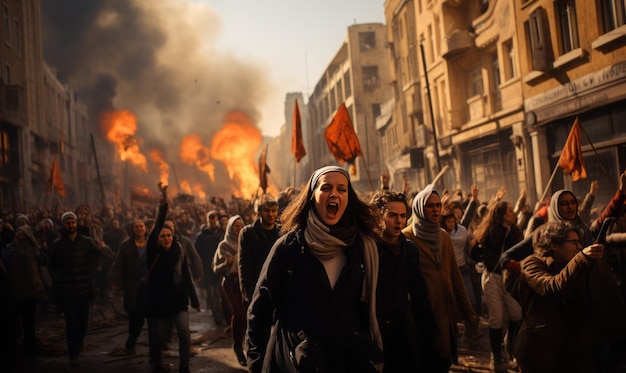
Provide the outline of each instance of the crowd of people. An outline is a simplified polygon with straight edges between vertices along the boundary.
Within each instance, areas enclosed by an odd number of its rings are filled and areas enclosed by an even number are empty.
[[[213,323],[231,333],[236,360],[250,372],[448,372],[458,361],[459,338],[470,344],[482,343],[481,320],[488,325],[488,338],[494,372],[620,372],[626,370],[626,171],[620,175],[615,196],[591,214],[598,182],[591,182],[588,195],[581,198],[563,188],[531,210],[523,191],[513,204],[503,189],[481,202],[476,185],[467,194],[438,188],[437,180],[412,194],[406,179],[401,191],[390,189],[388,175],[382,175],[380,189],[364,196],[353,188],[349,174],[343,167],[327,166],[316,170],[300,190],[290,187],[275,197],[265,193],[250,201],[191,203],[168,196],[167,186],[159,184],[161,198],[158,206],[139,205],[121,210],[106,208],[96,214],[88,204],[69,209],[2,211],[0,229],[0,353],[3,365],[10,367],[18,356],[38,355],[37,318],[46,311],[63,313],[66,329],[68,369],[79,365],[93,301],[107,297],[110,290],[122,293],[128,326],[126,343],[110,353],[115,356],[132,356],[144,323],[148,325],[150,363],[154,372],[163,372],[162,355],[176,329],[179,355],[179,372],[189,372],[190,351],[189,310],[210,310]]]

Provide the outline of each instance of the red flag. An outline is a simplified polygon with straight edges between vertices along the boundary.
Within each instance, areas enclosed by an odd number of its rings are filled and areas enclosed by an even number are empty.
[[[268,145],[266,145],[261,154],[259,160],[259,169],[260,187],[265,195],[268,185],[268,181],[267,174],[271,172],[271,171],[267,165],[266,160],[267,155]]]
[[[51,181],[52,189],[64,198],[67,195],[59,166],[56,157],[53,161],[51,175]]]
[[[328,146],[331,152],[339,163],[349,162],[353,166],[357,156],[363,156],[358,138],[353,128],[353,124],[351,120],[347,109],[344,102],[342,103],[331,122],[326,129],[324,135]],[[354,169],[352,166],[352,172],[354,175]]]
[[[295,157],[296,163],[299,163],[302,158],[306,155],[306,153],[303,142],[302,134],[301,121],[298,103],[296,99],[294,102],[294,110],[292,124],[291,150],[291,152]]]
[[[581,148],[580,131],[580,127],[578,117],[576,117],[561,154],[557,165],[562,168],[564,173],[571,175],[571,180],[574,181],[587,178],[587,173],[585,167]]]

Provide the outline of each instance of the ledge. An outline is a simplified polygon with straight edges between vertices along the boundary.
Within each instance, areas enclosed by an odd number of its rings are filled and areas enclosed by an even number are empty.
[[[531,84],[536,81],[543,77],[545,74],[545,72],[535,70],[530,72],[523,77],[522,81],[527,84]]]
[[[591,43],[592,48],[597,50],[602,49],[606,47],[611,43],[620,39],[626,37],[626,25],[623,25],[602,35]]]
[[[575,60],[584,58],[586,55],[586,51],[581,48],[577,48],[566,53],[560,56],[555,60],[553,64],[553,68],[556,69],[561,67]]]

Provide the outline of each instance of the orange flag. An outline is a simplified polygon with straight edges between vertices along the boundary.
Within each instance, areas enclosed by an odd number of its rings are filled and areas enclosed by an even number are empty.
[[[66,192],[61,173],[57,160],[55,158],[52,165],[51,180],[52,187],[54,191],[55,191],[60,195],[64,197],[66,196]]]
[[[301,121],[298,103],[296,99],[294,102],[294,110],[292,124],[291,150],[291,152],[295,157],[296,163],[299,163],[302,158],[306,155],[306,153],[303,142],[302,134]]]
[[[341,163],[347,162],[352,164],[352,172],[354,175],[354,163],[357,156],[363,156],[358,138],[353,128],[353,124],[351,120],[347,109],[344,102],[342,103],[331,122],[326,129],[324,134],[327,145],[337,161]]]
[[[574,181],[587,178],[587,173],[585,167],[581,148],[580,127],[578,117],[576,117],[561,154],[558,162],[558,166],[563,169],[563,173],[571,175],[571,180]]]
[[[260,186],[263,192],[263,194],[265,194],[268,186],[268,181],[267,174],[271,172],[268,166],[267,167],[266,159],[267,155],[268,145],[266,145],[261,154],[259,160],[259,170]]]

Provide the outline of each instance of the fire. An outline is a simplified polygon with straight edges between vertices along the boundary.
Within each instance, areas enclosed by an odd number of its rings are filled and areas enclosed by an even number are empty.
[[[203,186],[200,184],[195,184],[193,187],[193,192],[198,196],[200,200],[205,200],[206,198],[206,194],[203,190]]]
[[[164,155],[162,151],[158,149],[152,149],[149,154],[152,161],[157,165],[159,172],[160,176],[160,180],[163,185],[168,185],[169,166],[164,159]]]
[[[133,113],[127,110],[115,110],[102,113],[100,119],[100,123],[106,135],[107,140],[112,143],[117,145],[119,156],[122,161],[128,161],[145,172],[147,172],[147,162],[146,158],[139,150],[138,139],[134,136],[137,129],[137,119]]]
[[[182,193],[191,195],[191,188],[189,182],[186,180],[182,180],[180,184],[180,186]]]
[[[253,125],[249,117],[241,111],[232,111],[225,117],[223,126],[215,135],[212,140],[210,156],[214,159],[222,161],[225,165],[229,174],[230,179],[235,183],[233,194],[237,197],[244,198],[249,198],[257,192],[259,185],[259,177],[255,159],[255,154],[258,150],[262,141],[261,131]]]
[[[210,177],[211,181],[214,181],[214,166],[211,161],[209,149],[203,145],[200,136],[193,134],[189,134],[181,141],[180,156],[182,161],[188,164],[196,165],[198,169],[206,173]]]

